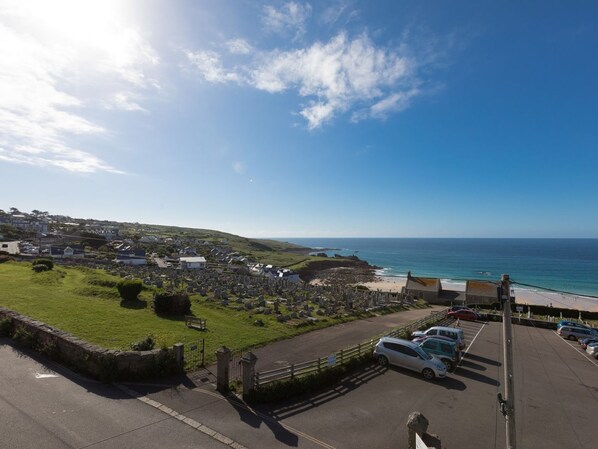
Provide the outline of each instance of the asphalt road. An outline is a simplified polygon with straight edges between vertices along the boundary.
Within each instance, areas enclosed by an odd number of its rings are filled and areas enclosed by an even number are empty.
[[[233,400],[219,397],[206,387],[189,390],[172,391],[144,390],[151,397],[176,409],[187,410],[189,415],[224,433],[249,448],[257,449],[286,447],[340,449],[407,448],[406,422],[410,411],[420,411],[430,420],[430,432],[440,436],[445,448],[505,448],[505,423],[497,405],[497,393],[502,391],[502,325],[498,323],[462,323],[469,345],[461,365],[444,380],[426,381],[418,374],[397,368],[384,369],[374,365],[347,378],[334,388],[281,404],[244,409]],[[564,341],[553,331],[514,325],[514,353],[517,433],[518,448],[553,448],[574,447],[584,449],[596,449],[595,416],[598,407],[598,364],[580,351],[577,344]]]
[[[419,374],[396,368],[384,369],[374,364],[346,378],[333,388],[280,404],[248,407],[233,397],[223,397],[210,385],[194,388],[165,388],[158,385],[128,385],[144,395],[140,400],[132,399],[117,388],[86,381],[56,369],[52,370],[7,344],[0,344],[0,448],[147,448],[205,448],[238,447],[237,443],[249,449],[290,448],[307,449],[402,449],[407,447],[406,420],[411,411],[420,411],[430,420],[430,432],[439,435],[445,448],[505,448],[504,420],[498,409],[496,395],[502,388],[502,368],[501,323],[464,323],[461,324],[469,344],[463,363],[446,379],[426,382]],[[598,407],[598,362],[582,352],[577,344],[563,340],[553,331],[514,325],[514,350],[517,440],[519,449],[576,447],[582,449],[596,449],[595,416]],[[199,422],[231,439],[228,447],[192,426]],[[165,405],[184,416],[185,422],[173,419]],[[272,354],[276,360],[283,356]]]
[[[117,388],[83,379],[60,367],[48,363],[16,348],[9,339],[0,338],[0,449],[38,449],[92,448],[97,449],[120,448],[212,448],[219,449],[229,447],[169,416],[130,397]]]

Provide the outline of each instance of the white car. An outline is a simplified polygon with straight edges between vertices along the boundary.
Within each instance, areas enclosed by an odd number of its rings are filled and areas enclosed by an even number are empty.
[[[428,380],[434,379],[435,377],[444,378],[447,372],[446,367],[443,362],[439,359],[426,353],[416,344],[407,340],[400,339],[389,337],[382,337],[376,345],[373,354],[378,361],[380,365],[385,366],[389,364],[409,369],[420,373]]]
[[[440,336],[444,337],[448,337],[456,341],[458,346],[459,350],[464,350],[466,346],[464,334],[463,330],[459,328],[438,326],[435,326],[430,328],[425,331],[416,331],[411,334],[413,338],[421,337]]]
[[[591,343],[587,346],[586,351],[589,354],[594,357],[598,359],[598,342],[594,342],[596,343]]]

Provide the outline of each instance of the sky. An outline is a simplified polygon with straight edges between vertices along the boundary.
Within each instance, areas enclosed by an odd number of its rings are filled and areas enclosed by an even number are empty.
[[[0,13],[0,207],[90,218],[213,229],[253,237],[598,237],[598,17],[598,3],[591,1],[499,1],[253,1],[1,0]]]

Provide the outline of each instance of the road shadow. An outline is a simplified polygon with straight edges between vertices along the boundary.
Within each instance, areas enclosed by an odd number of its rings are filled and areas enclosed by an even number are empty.
[[[481,371],[485,371],[487,368],[484,366],[465,359],[463,359],[460,366],[475,369]]]
[[[14,354],[19,358],[30,359],[39,364],[39,374],[50,374],[60,376],[80,386],[89,392],[108,399],[133,399],[129,395],[110,384],[100,382],[86,377],[54,361],[47,358],[43,355],[36,352],[28,348],[21,346],[11,339],[7,338],[0,338],[0,345],[9,347]]]
[[[438,378],[431,380],[427,380],[422,377],[421,373],[406,369],[392,366],[388,368],[407,376],[417,379],[418,381],[430,383],[443,387],[446,389],[451,390],[463,391],[467,388],[465,384],[461,381],[452,376],[451,372],[447,372],[447,377],[443,378]]]
[[[463,357],[464,361],[466,359],[476,360],[475,361],[489,365],[496,366],[501,366],[503,365],[499,362],[495,360],[484,357],[469,353],[466,353]]]
[[[484,383],[495,386],[499,386],[501,384],[497,380],[484,375],[479,373],[480,372],[472,371],[466,369],[461,366],[456,370],[455,374],[472,380]]]
[[[276,439],[285,446],[293,447],[297,447],[299,442],[299,437],[294,433],[285,428],[279,421],[282,418],[276,418],[260,412],[256,409],[250,407],[234,395],[228,395],[224,397],[230,405],[232,405],[239,415],[240,420],[246,424],[256,429],[260,428],[262,424],[269,428]]]
[[[308,393],[286,401],[282,401],[274,404],[263,404],[255,405],[254,409],[267,416],[278,421],[300,414],[346,395],[347,394],[386,372],[387,368],[382,367],[377,364],[373,363],[360,370],[347,375],[340,379],[335,385],[313,393]]]

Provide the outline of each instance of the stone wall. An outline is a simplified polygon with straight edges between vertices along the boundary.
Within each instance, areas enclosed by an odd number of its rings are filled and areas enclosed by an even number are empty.
[[[11,322],[9,333],[19,342],[77,371],[103,381],[122,380],[134,380],[173,374],[179,369],[172,348],[147,351],[130,351],[110,350],[89,343],[39,321],[30,318],[13,311],[0,307],[0,320],[9,318]]]

